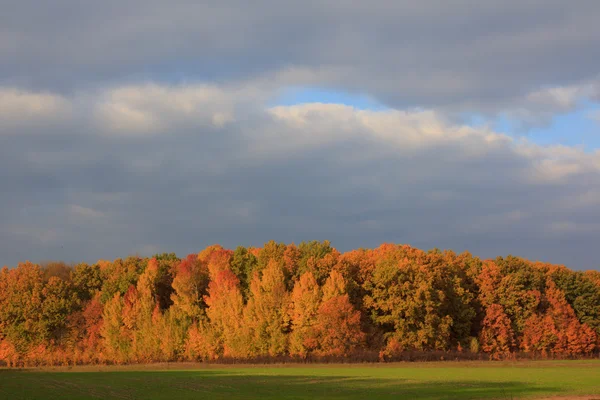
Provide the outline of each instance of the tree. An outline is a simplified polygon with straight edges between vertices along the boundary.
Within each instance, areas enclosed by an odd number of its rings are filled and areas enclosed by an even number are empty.
[[[76,343],[80,343],[83,361],[88,362],[97,361],[102,358],[101,351],[101,345],[103,321],[103,315],[104,307],[100,300],[100,295],[96,294],[94,298],[89,301],[81,313],[82,319],[81,323],[77,320],[74,321],[79,324],[74,326],[81,329],[80,333],[77,337]]]
[[[550,354],[558,338],[558,333],[551,315],[538,314],[534,314],[527,320],[521,343],[521,347],[525,352],[529,352],[540,355],[545,358]]]
[[[66,263],[62,261],[48,261],[40,263],[40,267],[42,271],[44,277],[44,281],[47,282],[51,277],[55,277],[60,279],[64,281],[69,281],[72,269],[72,267]]]
[[[240,283],[240,287],[245,301],[247,300],[249,293],[250,280],[253,275],[253,271],[256,270],[258,263],[258,259],[244,247],[240,246],[234,251],[231,263],[231,269],[237,277]]]
[[[105,302],[111,299],[117,293],[124,295],[131,285],[135,285],[139,277],[145,269],[149,259],[131,256],[125,259],[116,259],[113,263],[101,262],[98,263],[101,269],[103,282],[101,293],[102,293],[101,300]]]
[[[302,274],[298,274],[298,270],[302,253],[300,249],[293,243],[287,246],[283,254],[283,270],[287,288],[292,289],[294,285]]]
[[[282,266],[285,252],[288,247],[283,243],[278,243],[274,241],[270,241],[264,244],[263,248],[258,251],[256,272],[261,273],[267,266],[271,261],[275,262],[281,266]],[[254,274],[249,278],[252,279]]]
[[[568,270],[565,266],[554,267],[549,275],[549,277],[564,294],[565,299],[573,309],[579,321],[588,325],[593,328],[600,334],[600,285],[596,285],[592,279],[590,279],[590,274]]]
[[[305,359],[310,351],[314,350],[317,346],[317,336],[316,327],[318,316],[319,307],[321,303],[321,291],[316,280],[311,272],[306,272],[300,278],[294,287],[291,297],[290,312],[290,317],[292,326],[290,336],[289,353],[293,356],[299,356]]]
[[[108,301],[104,305],[102,320],[102,326],[100,332],[103,339],[104,357],[114,362],[121,363],[129,361],[130,355],[130,340],[127,333],[123,317],[123,300],[120,293],[115,293],[113,297]]]
[[[402,246],[393,251],[390,247],[385,247],[384,257],[376,262],[374,270],[363,286],[366,292],[364,299],[365,306],[370,312],[374,323],[380,326],[388,340],[392,340],[397,349],[435,350],[445,350],[459,343],[468,341],[471,324],[476,314],[472,304],[474,296],[465,284],[466,276],[453,261],[454,254],[426,253],[408,246]]]
[[[584,273],[587,279],[588,279],[592,282],[597,286],[600,287],[600,271],[589,270]]]
[[[40,319],[41,329],[44,333],[44,341],[52,341],[58,344],[68,333],[68,316],[75,311],[77,307],[77,295],[72,289],[71,285],[58,277],[51,276],[42,291],[42,301],[40,313]]]
[[[43,276],[40,267],[29,262],[25,262],[10,270],[4,267],[0,273],[0,338],[7,340],[19,354],[25,354],[32,345],[39,344],[49,338],[47,326],[41,318],[44,296],[43,292],[44,288]]]
[[[354,309],[346,292],[346,284],[341,274],[336,271],[332,271],[323,287],[323,301],[318,310],[317,315],[317,323],[315,327],[317,341],[317,349],[316,354],[324,356],[347,356],[363,343],[365,339],[365,335],[361,330],[360,320],[361,320],[360,312]]]
[[[205,301],[208,307],[206,311],[208,319],[207,323],[198,323],[190,328],[190,340],[197,341],[188,345],[194,348],[200,357],[208,359],[223,357],[244,357],[248,354],[240,338],[241,334],[243,309],[243,300],[239,285],[239,281],[233,272],[227,268],[218,272],[214,278],[209,284],[208,293],[205,297]]]
[[[321,285],[326,280],[331,270],[336,263],[339,253],[332,248],[329,241],[317,242],[319,241],[313,241],[309,242],[301,242],[298,248],[300,252],[300,258],[298,261],[297,274],[300,275],[308,271],[312,272],[316,279]]]
[[[556,340],[552,349],[553,353],[562,356],[571,355],[588,354],[594,349],[596,340],[596,333],[586,324],[581,324],[578,320],[573,309],[566,300],[563,292],[549,279],[547,282],[546,297],[548,304],[548,308],[547,313],[554,323],[556,333]]]
[[[270,241],[262,248],[238,247],[234,252],[216,244],[181,260],[173,253],[159,254],[151,258],[132,257],[71,266],[58,261],[41,265],[25,262],[12,269],[0,268],[0,365],[71,365],[75,363],[116,363],[185,360],[246,359],[289,355],[302,359],[325,357],[347,357],[361,350],[380,351],[380,359],[394,359],[405,351],[427,352],[469,349],[472,353],[485,352],[493,359],[515,357],[517,348],[536,357],[572,358],[597,355],[600,347],[600,274],[594,271],[576,272],[565,267],[511,256],[482,261],[470,254],[436,250],[423,251],[407,245],[384,244],[374,249],[358,249],[341,254],[326,241],[303,242],[299,246]]]
[[[194,255],[190,255],[181,261],[177,267],[174,279],[172,284],[173,288],[172,299],[173,304],[172,309],[175,309],[177,314],[188,319],[190,322],[199,320],[203,316],[206,305],[204,301],[204,297],[209,285],[209,272],[207,263],[199,259]]]
[[[346,282],[344,278],[340,272],[334,270],[330,273],[328,278],[323,286],[323,301],[327,301],[332,298],[344,295],[347,293]]]
[[[153,257],[156,261],[158,265],[158,273],[155,284],[156,286],[156,295],[160,310],[165,311],[172,305],[172,294],[174,290],[172,285],[176,270],[177,267],[181,261],[176,255],[175,253],[161,253],[163,254],[158,254]]]
[[[365,335],[361,330],[360,323],[360,312],[354,309],[347,294],[341,296],[336,296],[323,302],[319,308],[316,327],[317,337],[317,354],[328,356],[347,356],[364,343]]]
[[[500,298],[500,303],[504,308],[506,313],[511,320],[515,333],[520,335],[524,328],[527,318],[535,313],[539,306],[541,299],[541,294],[544,290],[545,278],[543,271],[535,268],[533,264],[526,260],[511,256],[504,258],[498,258],[495,262],[499,265],[504,276],[497,290]]]
[[[4,362],[8,367],[17,367],[19,360],[19,354],[15,346],[11,343],[9,339],[0,339],[0,361]]]
[[[86,302],[93,298],[101,289],[103,284],[101,270],[98,264],[91,266],[85,263],[79,263],[71,271],[70,279],[72,283],[75,292],[81,302]]]
[[[224,270],[230,270],[231,268],[230,264],[233,257],[234,252],[230,250],[226,249],[219,245],[213,245],[208,247],[198,254],[198,260],[201,262],[206,263],[211,279],[213,279],[220,272]]]
[[[153,258],[149,261],[146,269],[141,275],[137,283],[136,291],[131,291],[132,294],[137,296],[131,310],[132,324],[132,349],[133,357],[138,361],[150,362],[160,360],[161,356],[161,338],[159,329],[162,322],[162,316],[157,298],[156,284],[159,276],[159,268],[157,260]],[[127,309],[128,308],[124,308],[124,313]],[[126,301],[126,305],[130,302]]]
[[[487,307],[480,338],[480,342],[482,350],[489,354],[491,359],[501,359],[510,357],[515,345],[515,336],[511,326],[511,322],[501,305],[497,304],[492,304]]]
[[[287,333],[289,326],[289,322],[286,311],[288,304],[288,295],[284,282],[284,275],[278,262],[272,258],[260,277],[256,272],[250,286],[251,295],[244,313],[245,326],[249,329],[249,335],[251,346],[251,355],[256,356],[270,355],[275,356],[284,354],[287,350]]]
[[[175,309],[168,309],[162,315],[159,307],[155,308],[153,312],[152,322],[154,326],[155,335],[159,338],[160,359],[164,361],[169,361],[180,360],[185,355],[186,343],[188,336],[189,325],[187,321],[179,315]]]

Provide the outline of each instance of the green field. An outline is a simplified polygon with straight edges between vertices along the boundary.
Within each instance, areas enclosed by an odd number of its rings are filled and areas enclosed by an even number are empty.
[[[169,364],[147,366],[55,368],[20,370],[0,369],[0,399],[85,399],[89,398],[110,399],[328,399],[467,399],[493,398],[504,399],[558,397],[571,397],[594,394],[600,400],[600,361],[551,361],[500,363],[489,362],[433,363],[406,363],[375,365],[298,365],[237,367]]]

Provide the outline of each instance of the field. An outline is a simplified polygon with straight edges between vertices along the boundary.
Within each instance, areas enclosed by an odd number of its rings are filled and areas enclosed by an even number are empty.
[[[111,399],[300,399],[470,399],[490,398],[505,399],[530,398],[600,399],[600,361],[549,361],[545,362],[479,362],[405,363],[373,365],[317,365],[235,366],[188,364],[164,364],[147,366],[52,368],[20,370],[0,369],[0,399],[86,399],[90,398]]]

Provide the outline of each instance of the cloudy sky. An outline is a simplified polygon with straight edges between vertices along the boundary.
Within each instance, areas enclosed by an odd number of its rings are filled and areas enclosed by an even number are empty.
[[[89,2],[70,0],[0,0],[0,265],[53,259],[88,261],[167,251],[185,255],[211,244],[259,246],[270,239],[288,242],[329,239],[340,250],[376,246],[383,242],[407,243],[422,248],[466,250],[483,257],[512,254],[587,269],[600,269],[600,3],[596,0],[428,0],[316,1],[234,0],[212,1],[112,0]]]

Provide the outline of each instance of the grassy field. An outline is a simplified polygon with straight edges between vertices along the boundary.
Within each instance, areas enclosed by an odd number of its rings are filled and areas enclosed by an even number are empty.
[[[55,368],[20,370],[0,369],[0,399],[86,399],[90,398],[109,399],[353,399],[473,399],[492,398],[503,399],[559,397],[570,398],[585,395],[597,395],[583,398],[600,398],[600,361],[551,361],[547,362],[519,362],[507,363],[481,362],[407,363],[372,365],[296,365],[240,367],[167,364],[147,366]]]

